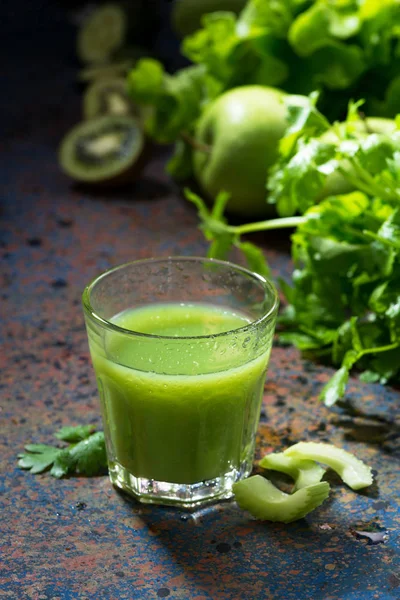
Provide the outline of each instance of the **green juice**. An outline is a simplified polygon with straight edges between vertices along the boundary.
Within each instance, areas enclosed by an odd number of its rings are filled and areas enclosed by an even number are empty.
[[[100,341],[89,330],[89,342],[101,397],[110,466],[116,465],[125,469],[134,477],[180,484],[191,484],[215,479],[230,473],[243,472],[244,466],[251,464],[269,353],[265,349],[254,359],[242,344],[223,347],[219,334],[246,326],[251,321],[244,315],[225,308],[204,304],[177,304],[158,304],[126,311],[112,318],[111,322],[129,331],[160,336],[157,340],[143,336],[124,334],[111,330],[106,332]],[[198,344],[198,336],[216,336],[203,341]]]

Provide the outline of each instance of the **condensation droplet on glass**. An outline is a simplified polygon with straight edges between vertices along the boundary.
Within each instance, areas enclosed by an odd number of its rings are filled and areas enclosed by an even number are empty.
[[[251,340],[251,338],[250,337],[246,337],[242,344],[242,346],[245,350],[247,348]]]

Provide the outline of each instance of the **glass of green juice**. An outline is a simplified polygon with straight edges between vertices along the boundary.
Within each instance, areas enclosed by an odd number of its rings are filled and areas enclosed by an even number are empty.
[[[232,496],[232,484],[251,472],[264,385],[278,309],[277,292],[272,283],[261,276],[228,262],[196,257],[173,257],[135,261],[112,269],[100,275],[86,287],[82,298],[90,350],[100,396],[111,482],[143,502],[174,505],[189,508],[207,502]]]

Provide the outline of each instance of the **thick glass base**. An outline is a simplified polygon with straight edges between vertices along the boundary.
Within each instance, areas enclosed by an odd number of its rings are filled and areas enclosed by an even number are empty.
[[[248,476],[251,470],[251,465],[245,465],[240,471],[235,469],[224,475],[214,479],[193,484],[176,484],[135,477],[117,462],[109,463],[109,472],[111,483],[136,498],[139,502],[151,504],[171,505],[183,508],[194,508],[204,504],[233,497],[232,486],[238,480]]]

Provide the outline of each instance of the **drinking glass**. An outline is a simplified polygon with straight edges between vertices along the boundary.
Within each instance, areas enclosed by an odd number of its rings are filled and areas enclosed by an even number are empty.
[[[251,473],[261,404],[278,308],[277,292],[272,283],[261,276],[232,263],[198,257],[171,257],[136,261],[116,267],[100,275],[86,287],[82,298],[90,351],[99,389],[111,483],[143,502],[193,507],[206,502],[231,496],[233,483]],[[191,311],[205,322],[201,334],[183,334],[179,328],[174,331],[174,315],[177,308]],[[169,321],[168,334],[127,327],[122,319],[127,314],[147,315],[147,320]],[[226,318],[225,329],[214,330],[213,322],[224,323]]]

